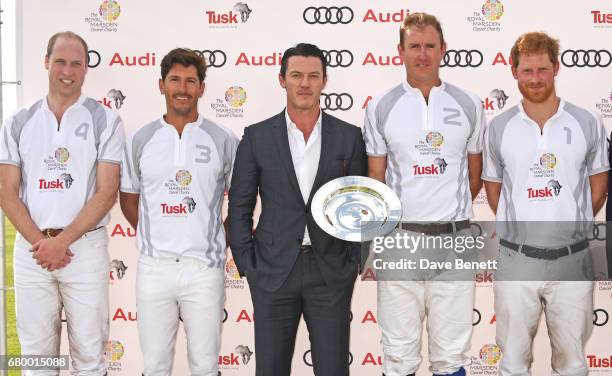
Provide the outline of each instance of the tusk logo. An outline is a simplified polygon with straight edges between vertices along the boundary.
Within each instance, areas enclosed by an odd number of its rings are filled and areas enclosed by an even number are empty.
[[[114,259],[113,259],[110,264],[111,272],[111,279],[114,279],[113,274],[117,276],[118,279],[122,279],[125,275],[127,268],[128,268],[122,260]]]

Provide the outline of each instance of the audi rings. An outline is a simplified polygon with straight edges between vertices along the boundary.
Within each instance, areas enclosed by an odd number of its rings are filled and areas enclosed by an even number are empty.
[[[344,68],[349,66],[354,62],[354,57],[352,53],[348,50],[322,50],[325,57],[327,67],[342,67]]]
[[[447,50],[443,57],[441,67],[478,67],[483,63],[484,59],[483,55],[480,51],[476,50],[465,50]]]
[[[346,111],[352,108],[353,104],[353,99],[351,95],[347,93],[321,93],[321,98],[320,100],[321,104],[321,108],[324,110],[336,111],[337,110]]]
[[[561,55],[561,61],[564,66],[569,67],[608,67],[612,62],[612,53],[607,50],[595,50],[591,49],[587,50],[577,49],[579,50],[565,50]]]
[[[95,50],[89,50],[88,53],[87,59],[87,63],[89,68],[93,68],[98,67],[101,61],[101,57],[99,53]]]
[[[217,68],[226,65],[227,57],[224,51],[218,50],[194,50],[192,51],[204,58],[208,67],[213,67]]]
[[[590,241],[597,240],[601,241],[606,240],[607,227],[606,223],[596,223],[598,224],[593,224],[592,231],[592,236],[586,238]]]
[[[331,7],[315,7],[311,6],[306,8],[303,13],[303,19],[308,24],[349,24],[354,18],[354,13],[352,9],[346,6],[338,7],[333,6]]]
[[[593,313],[593,325],[596,326],[603,326],[607,324],[609,320],[609,316],[608,312],[604,309],[595,309]],[[601,314],[601,318],[600,320],[600,316]]]

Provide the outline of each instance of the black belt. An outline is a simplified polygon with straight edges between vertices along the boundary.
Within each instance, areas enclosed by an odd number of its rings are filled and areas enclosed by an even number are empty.
[[[301,245],[300,248],[300,252],[306,254],[312,253],[313,247],[312,249],[312,245]]]
[[[557,248],[542,248],[525,245],[520,245],[500,238],[500,245],[525,255],[525,256],[533,258],[549,260],[556,260],[562,257],[588,249],[588,240],[583,240],[568,246]]]
[[[437,235],[449,233],[453,233],[460,230],[466,229],[470,227],[470,220],[465,220],[461,221],[442,223],[430,223],[426,224],[405,222],[406,223],[400,223],[399,227],[404,230],[411,231],[428,235]]]
[[[51,228],[47,228],[40,231],[48,238],[52,238],[57,236],[62,233],[64,229],[60,228],[55,228],[57,229]],[[87,233],[97,230],[103,227],[104,226],[100,226],[86,232]]]

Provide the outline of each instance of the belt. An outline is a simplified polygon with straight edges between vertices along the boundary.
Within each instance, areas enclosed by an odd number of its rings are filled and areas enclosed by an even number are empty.
[[[52,238],[57,236],[61,233],[62,233],[64,229],[60,228],[45,228],[47,229],[43,229],[42,232],[47,238]],[[88,231],[86,232],[91,232],[99,229],[103,227],[101,226]]]
[[[525,256],[533,258],[549,260],[555,260],[568,255],[582,251],[588,248],[588,240],[583,240],[568,246],[557,248],[542,248],[526,245],[522,245],[511,242],[504,239],[500,239],[500,245],[525,255]]]
[[[307,254],[312,253],[313,250],[312,245],[301,245],[300,248],[300,252],[304,254]]]
[[[428,235],[438,235],[448,233],[453,233],[460,230],[466,229],[470,227],[470,220],[462,220],[462,221],[442,223],[431,223],[427,224],[404,222],[399,225],[401,229],[425,234]]]

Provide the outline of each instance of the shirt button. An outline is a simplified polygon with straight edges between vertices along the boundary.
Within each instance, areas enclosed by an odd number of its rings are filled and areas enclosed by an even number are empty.
[[[180,260],[181,259],[177,258],[174,260],[178,263]]]

